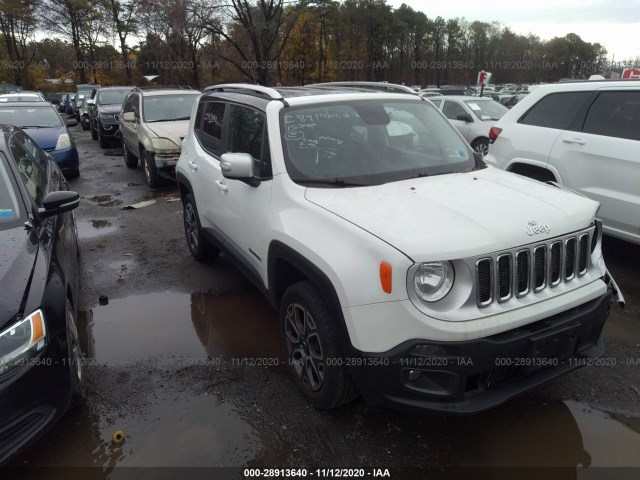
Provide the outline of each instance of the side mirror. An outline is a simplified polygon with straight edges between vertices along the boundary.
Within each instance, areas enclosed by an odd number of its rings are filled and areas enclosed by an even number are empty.
[[[122,115],[122,119],[127,122],[135,122],[136,118],[135,117],[135,113],[133,112],[126,112]]]
[[[69,118],[71,119],[66,119],[65,122],[67,127],[73,127],[78,125],[78,122],[73,118]]]
[[[465,123],[469,123],[473,122],[472,118],[467,114],[460,114],[457,116],[457,120],[467,122]]]
[[[95,105],[95,101],[91,99],[87,100],[87,105]]]
[[[222,173],[225,178],[246,180],[254,178],[254,158],[249,153],[226,153],[221,156],[220,164]]]
[[[51,192],[46,195],[43,200],[43,207],[38,209],[38,213],[41,218],[46,218],[60,214],[74,209],[79,206],[79,194],[73,191],[54,191],[56,192]]]

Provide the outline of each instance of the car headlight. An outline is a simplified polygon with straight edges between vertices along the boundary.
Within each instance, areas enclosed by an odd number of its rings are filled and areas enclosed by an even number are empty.
[[[71,147],[71,140],[69,135],[70,134],[64,133],[59,136],[55,148],[55,150],[59,150],[69,148]]]
[[[455,275],[454,269],[451,263],[447,261],[445,262],[431,262],[420,264],[415,270],[413,276],[413,283],[417,296],[422,300],[426,302],[435,302],[445,297],[449,292],[453,286]]]
[[[39,309],[32,313],[32,314],[0,333],[0,374],[5,372],[16,366],[26,359],[42,349],[46,343],[46,330],[43,312]]]
[[[152,138],[151,141],[153,147],[156,151],[161,150],[175,151],[179,151],[180,147],[174,142],[167,138]]]

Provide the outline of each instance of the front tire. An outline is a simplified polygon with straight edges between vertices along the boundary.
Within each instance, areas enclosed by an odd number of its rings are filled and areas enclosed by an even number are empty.
[[[88,118],[86,116],[82,116],[81,119],[81,124],[83,131],[85,131],[89,130],[90,127]]]
[[[138,158],[132,154],[130,150],[126,147],[126,143],[123,138],[122,141],[123,149],[123,153],[125,164],[128,168],[137,168],[138,164]]]
[[[75,311],[69,299],[67,297],[65,306],[67,321],[67,338],[69,367],[71,391],[71,407],[79,407],[85,402],[87,390],[86,385],[85,364],[80,345]]]
[[[315,286],[306,280],[294,284],[287,289],[282,300],[279,317],[281,337],[289,366],[295,382],[302,393],[315,408],[326,410],[336,408],[353,400],[358,396],[358,392],[343,361],[343,356],[338,345],[338,335],[336,323],[322,296]]]
[[[193,258],[200,262],[204,262],[210,258],[215,257],[220,251],[211,245],[204,236],[199,220],[197,209],[193,195],[190,193],[185,196],[183,203],[183,217],[185,234],[188,247]]]
[[[94,124],[90,123],[91,136],[93,140],[97,140],[98,138],[98,134],[96,129],[94,126]]]
[[[145,180],[147,184],[150,188],[157,188],[163,183],[161,178],[156,167],[153,153],[144,151],[141,151],[140,157],[144,170]]]
[[[109,140],[104,137],[101,133],[101,128],[99,123],[97,123],[96,126],[97,130],[97,134],[100,147],[104,149],[109,147]]]

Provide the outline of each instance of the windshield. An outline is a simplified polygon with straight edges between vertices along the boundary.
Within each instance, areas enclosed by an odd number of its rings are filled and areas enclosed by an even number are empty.
[[[60,118],[52,107],[42,108],[8,108],[2,107],[0,110],[0,124],[8,124],[20,127],[58,127],[63,126]]]
[[[509,109],[494,100],[467,100],[465,102],[479,119],[484,121],[491,120],[499,120]]]
[[[0,230],[2,230],[15,227],[19,222],[21,215],[20,205],[17,199],[17,195],[10,174],[4,155],[0,151]]]
[[[114,90],[98,91],[98,96],[97,103],[103,105],[110,105],[114,104],[118,105],[122,105],[126,97],[131,90],[130,88],[128,89]]]
[[[179,120],[189,120],[194,101],[200,96],[196,94],[177,94],[175,95],[161,95],[145,96],[143,100],[143,118],[146,123],[153,122]]]
[[[453,127],[444,119],[430,102],[423,101],[362,100],[331,104],[284,109],[281,115],[281,124],[286,163],[289,175],[295,182],[344,186],[371,185],[430,175],[467,171],[475,167],[475,160],[468,146]]]

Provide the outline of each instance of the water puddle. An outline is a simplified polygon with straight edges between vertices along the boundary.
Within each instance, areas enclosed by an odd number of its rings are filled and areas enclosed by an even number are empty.
[[[626,315],[621,312],[614,310],[612,310],[604,328],[605,339],[611,338],[617,340],[640,347],[640,320],[633,319],[630,315]],[[638,350],[638,355],[640,358],[640,350]]]
[[[117,226],[110,221],[105,219],[95,219],[93,220],[81,220],[76,222],[79,238],[82,239],[93,238],[113,232],[117,230]]]
[[[621,415],[611,415],[582,403],[571,401],[528,404],[523,401],[516,401],[483,414],[462,419],[453,419],[448,428],[458,432],[457,436],[464,439],[455,446],[454,451],[459,452],[454,464],[461,466],[534,467],[640,467],[640,458],[637,454],[640,448],[640,433],[638,429],[638,420]]]
[[[114,467],[238,467],[265,457],[273,457],[274,450],[269,439],[262,436],[232,405],[219,401],[214,395],[176,396],[168,394],[162,398],[151,396],[149,404],[143,411],[119,416],[110,410],[95,414],[85,411],[68,412],[57,427],[24,454],[19,465],[57,467],[100,467],[91,471],[93,478],[118,479],[121,472],[126,478],[140,478],[125,470],[119,471]],[[112,439],[115,431],[122,431],[125,437],[123,443],[114,443]],[[183,478],[179,475],[159,478]],[[156,470],[147,473],[153,474],[162,473]]]
[[[88,330],[88,355],[100,363],[117,364],[133,362],[161,356],[177,356],[190,357],[197,361],[208,357],[241,358],[280,358],[280,344],[277,323],[277,315],[265,298],[255,291],[240,294],[220,296],[210,293],[199,293],[189,294],[166,292],[135,296],[119,299],[110,299],[108,305],[94,307],[90,312],[80,312]],[[124,261],[116,261],[109,266],[123,265]]]
[[[111,195],[96,195],[92,197],[88,197],[88,200],[95,202],[98,206],[103,207],[111,207],[121,205],[122,201],[118,199],[113,199]]]

